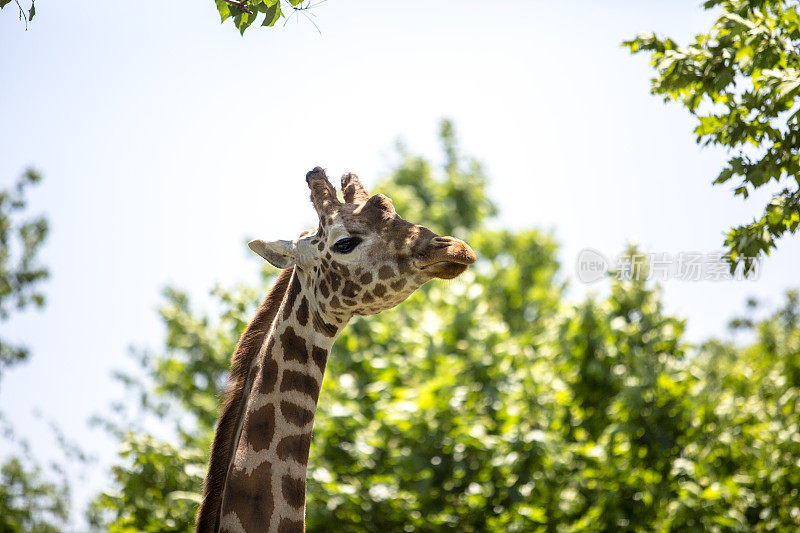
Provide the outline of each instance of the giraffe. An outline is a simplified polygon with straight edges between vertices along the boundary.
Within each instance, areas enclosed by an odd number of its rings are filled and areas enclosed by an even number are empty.
[[[297,240],[264,242],[256,239],[248,247],[282,271],[242,336],[232,358],[229,388],[217,426],[196,525],[197,532],[302,532],[305,528],[305,484],[313,423],[328,356],[336,338],[353,315],[371,315],[398,305],[424,283],[434,278],[451,279],[461,274],[477,258],[467,243],[452,237],[440,237],[425,227],[403,220],[395,211],[390,199],[380,194],[371,197],[354,174],[343,174],[341,181],[344,202],[340,201],[324,170],[317,166],[305,176],[319,220],[318,228],[304,231]]]

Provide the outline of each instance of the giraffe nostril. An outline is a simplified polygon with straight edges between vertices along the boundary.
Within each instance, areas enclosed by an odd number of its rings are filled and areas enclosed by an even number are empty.
[[[431,244],[443,247],[448,246],[452,244],[457,240],[452,237],[446,236],[444,237],[438,236],[431,239]]]

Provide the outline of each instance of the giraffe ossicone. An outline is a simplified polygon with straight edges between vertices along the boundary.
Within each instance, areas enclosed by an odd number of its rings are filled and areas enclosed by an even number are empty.
[[[230,387],[216,431],[196,527],[199,533],[225,531],[241,533],[304,531],[306,472],[315,412],[330,349],[351,316],[374,314],[398,305],[424,283],[434,278],[451,279],[462,273],[477,258],[471,248],[458,238],[438,236],[429,229],[404,220],[396,213],[390,199],[380,194],[371,196],[353,173],[343,175],[341,181],[343,203],[319,166],[305,176],[320,224],[291,241],[251,241],[250,248],[270,263],[283,270],[239,342],[231,362]]]

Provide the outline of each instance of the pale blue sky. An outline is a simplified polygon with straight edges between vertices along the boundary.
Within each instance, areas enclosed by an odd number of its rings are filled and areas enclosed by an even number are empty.
[[[28,164],[39,168],[47,179],[33,196],[34,209],[47,213],[53,229],[42,258],[52,271],[46,311],[26,313],[3,326],[3,333],[32,347],[32,360],[5,374],[0,389],[0,406],[41,457],[53,457],[53,442],[45,425],[30,416],[35,407],[58,421],[70,436],[101,458],[101,464],[74,488],[80,504],[101,486],[116,448],[100,431],[87,429],[86,420],[122,394],[109,372],[128,367],[127,346],[160,348],[164,335],[155,311],[163,286],[174,284],[201,298],[213,284],[256,280],[260,262],[242,246],[245,237],[292,238],[313,221],[303,176],[314,165],[324,165],[332,176],[354,170],[368,186],[390,168],[394,139],[403,138],[411,149],[438,158],[437,123],[443,115],[454,119],[464,150],[483,161],[492,179],[490,189],[502,208],[502,225],[551,228],[562,245],[563,275],[572,277],[576,253],[587,245],[614,256],[631,239],[653,253],[720,249],[723,230],[756,215],[766,195],[757,193],[749,205],[710,183],[724,160],[723,152],[697,147],[690,133],[695,124],[679,106],[667,106],[647,92],[651,73],[646,57],[633,57],[618,44],[642,30],[656,30],[684,42],[713,20],[695,1],[542,2],[528,1],[390,2],[330,0],[315,11],[322,34],[304,21],[266,30],[254,27],[242,39],[230,24],[220,25],[213,3],[182,0],[156,4],[40,1],[28,32],[9,7],[0,14],[0,184],[7,187]],[[765,265],[759,282],[667,283],[663,291],[668,310],[688,318],[690,340],[725,334],[725,323],[754,294],[776,306],[785,288],[798,285],[799,240],[787,238]],[[572,282],[572,297],[580,297],[586,288]],[[0,456],[9,452],[0,440]]]

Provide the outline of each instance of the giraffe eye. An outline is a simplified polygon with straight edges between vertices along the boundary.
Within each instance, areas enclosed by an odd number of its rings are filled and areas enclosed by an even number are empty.
[[[348,237],[338,240],[332,247],[333,251],[344,254],[349,253],[360,243],[362,242],[362,239],[357,237]]]

